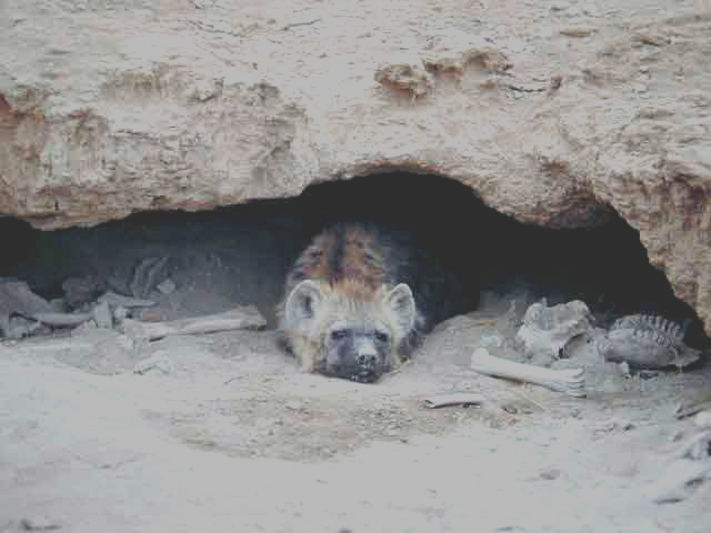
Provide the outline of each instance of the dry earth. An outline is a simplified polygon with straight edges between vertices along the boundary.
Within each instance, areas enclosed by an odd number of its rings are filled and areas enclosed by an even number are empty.
[[[294,363],[276,349],[274,332],[232,332],[194,337],[172,337],[127,351],[104,349],[93,358],[77,359],[70,355],[14,350],[0,360],[0,440],[3,446],[0,467],[0,532],[55,528],[61,531],[566,531],[706,532],[711,524],[711,483],[701,484],[685,502],[653,504],[654,486],[663,475],[679,442],[692,434],[691,422],[675,420],[676,406],[710,399],[711,369],[626,377],[617,364],[605,363],[584,350],[560,365],[586,367],[589,397],[578,400],[533,386],[510,383],[478,375],[468,369],[469,356],[485,334],[511,335],[531,298],[530,293],[486,294],[479,311],[442,323],[409,365],[372,386],[300,373]],[[428,409],[422,405],[426,396],[455,391],[481,392],[485,400],[481,407]],[[29,340],[13,346],[26,346],[44,341]]]

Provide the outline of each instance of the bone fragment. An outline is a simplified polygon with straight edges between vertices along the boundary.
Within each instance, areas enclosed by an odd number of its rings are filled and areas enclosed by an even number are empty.
[[[586,304],[579,300],[548,307],[545,297],[539,302],[533,304],[527,309],[523,319],[523,324],[517,333],[516,340],[523,345],[525,354],[529,357],[544,356],[558,358],[566,345],[572,339],[580,335],[586,334],[592,331],[592,316]]]
[[[49,312],[45,313],[35,313],[30,317],[44,324],[56,327],[72,327],[77,326],[93,318],[91,313],[54,313]]]
[[[144,298],[158,283],[158,277],[162,274],[169,259],[168,257],[158,257],[160,258],[151,257],[142,260],[136,265],[130,285],[130,290],[133,296],[140,298]]]
[[[11,338],[14,334],[10,324],[10,316],[17,314],[27,318],[33,318],[32,315],[38,313],[51,312],[52,309],[49,303],[43,298],[32,292],[27,283],[11,278],[0,278],[0,335]]]
[[[628,315],[617,320],[604,335],[597,340],[597,348],[606,360],[618,362],[625,361],[637,368],[650,369],[660,369],[672,366],[682,368],[695,362],[700,358],[701,352],[686,345],[683,340],[685,332],[684,327],[660,316],[640,315]]]
[[[256,308],[252,306],[238,308],[222,313],[180,320],[157,322],[143,322],[126,318],[123,322],[123,330],[129,337],[151,340],[157,340],[170,335],[179,335],[200,334],[243,329],[261,329],[266,326],[266,322]]]
[[[137,308],[152,307],[156,305],[156,302],[151,300],[136,298],[125,296],[109,291],[98,298],[98,302],[107,302],[109,305],[118,307],[119,306],[126,308]]]
[[[97,326],[103,328],[111,328],[113,324],[113,319],[110,308],[109,304],[106,302],[102,302],[95,305],[92,311],[92,316]]]
[[[31,335],[36,331],[41,328],[42,324],[34,320],[28,319],[18,315],[15,315],[8,320],[8,328],[5,334],[6,337],[12,339],[20,339]]]
[[[456,392],[458,393],[443,394],[430,397],[424,400],[425,407],[433,409],[447,406],[466,405],[480,405],[484,402],[484,398],[480,394],[465,392]]]
[[[482,374],[536,384],[576,397],[582,397],[586,395],[584,388],[584,369],[574,369],[556,370],[518,363],[497,357],[491,356],[485,348],[477,348],[471,358],[471,368]]]

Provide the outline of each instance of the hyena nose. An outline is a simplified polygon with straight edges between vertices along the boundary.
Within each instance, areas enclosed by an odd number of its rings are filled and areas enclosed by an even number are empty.
[[[360,353],[357,358],[357,362],[360,367],[370,369],[375,367],[376,355],[373,353],[366,352],[368,353]]]

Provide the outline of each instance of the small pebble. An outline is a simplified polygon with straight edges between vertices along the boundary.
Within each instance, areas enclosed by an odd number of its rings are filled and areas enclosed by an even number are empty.
[[[554,480],[560,477],[561,473],[560,469],[556,468],[549,468],[544,470],[539,473],[539,478],[547,480]]]

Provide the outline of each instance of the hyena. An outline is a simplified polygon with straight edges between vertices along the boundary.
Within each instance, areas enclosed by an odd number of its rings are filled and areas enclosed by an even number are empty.
[[[462,311],[463,303],[461,289],[455,278],[440,267],[435,259],[418,249],[408,234],[388,231],[373,225],[339,224],[320,233],[297,259],[286,280],[285,296],[278,309],[281,341],[300,361],[303,370],[364,382],[374,382],[383,374],[397,367],[435,322]]]

